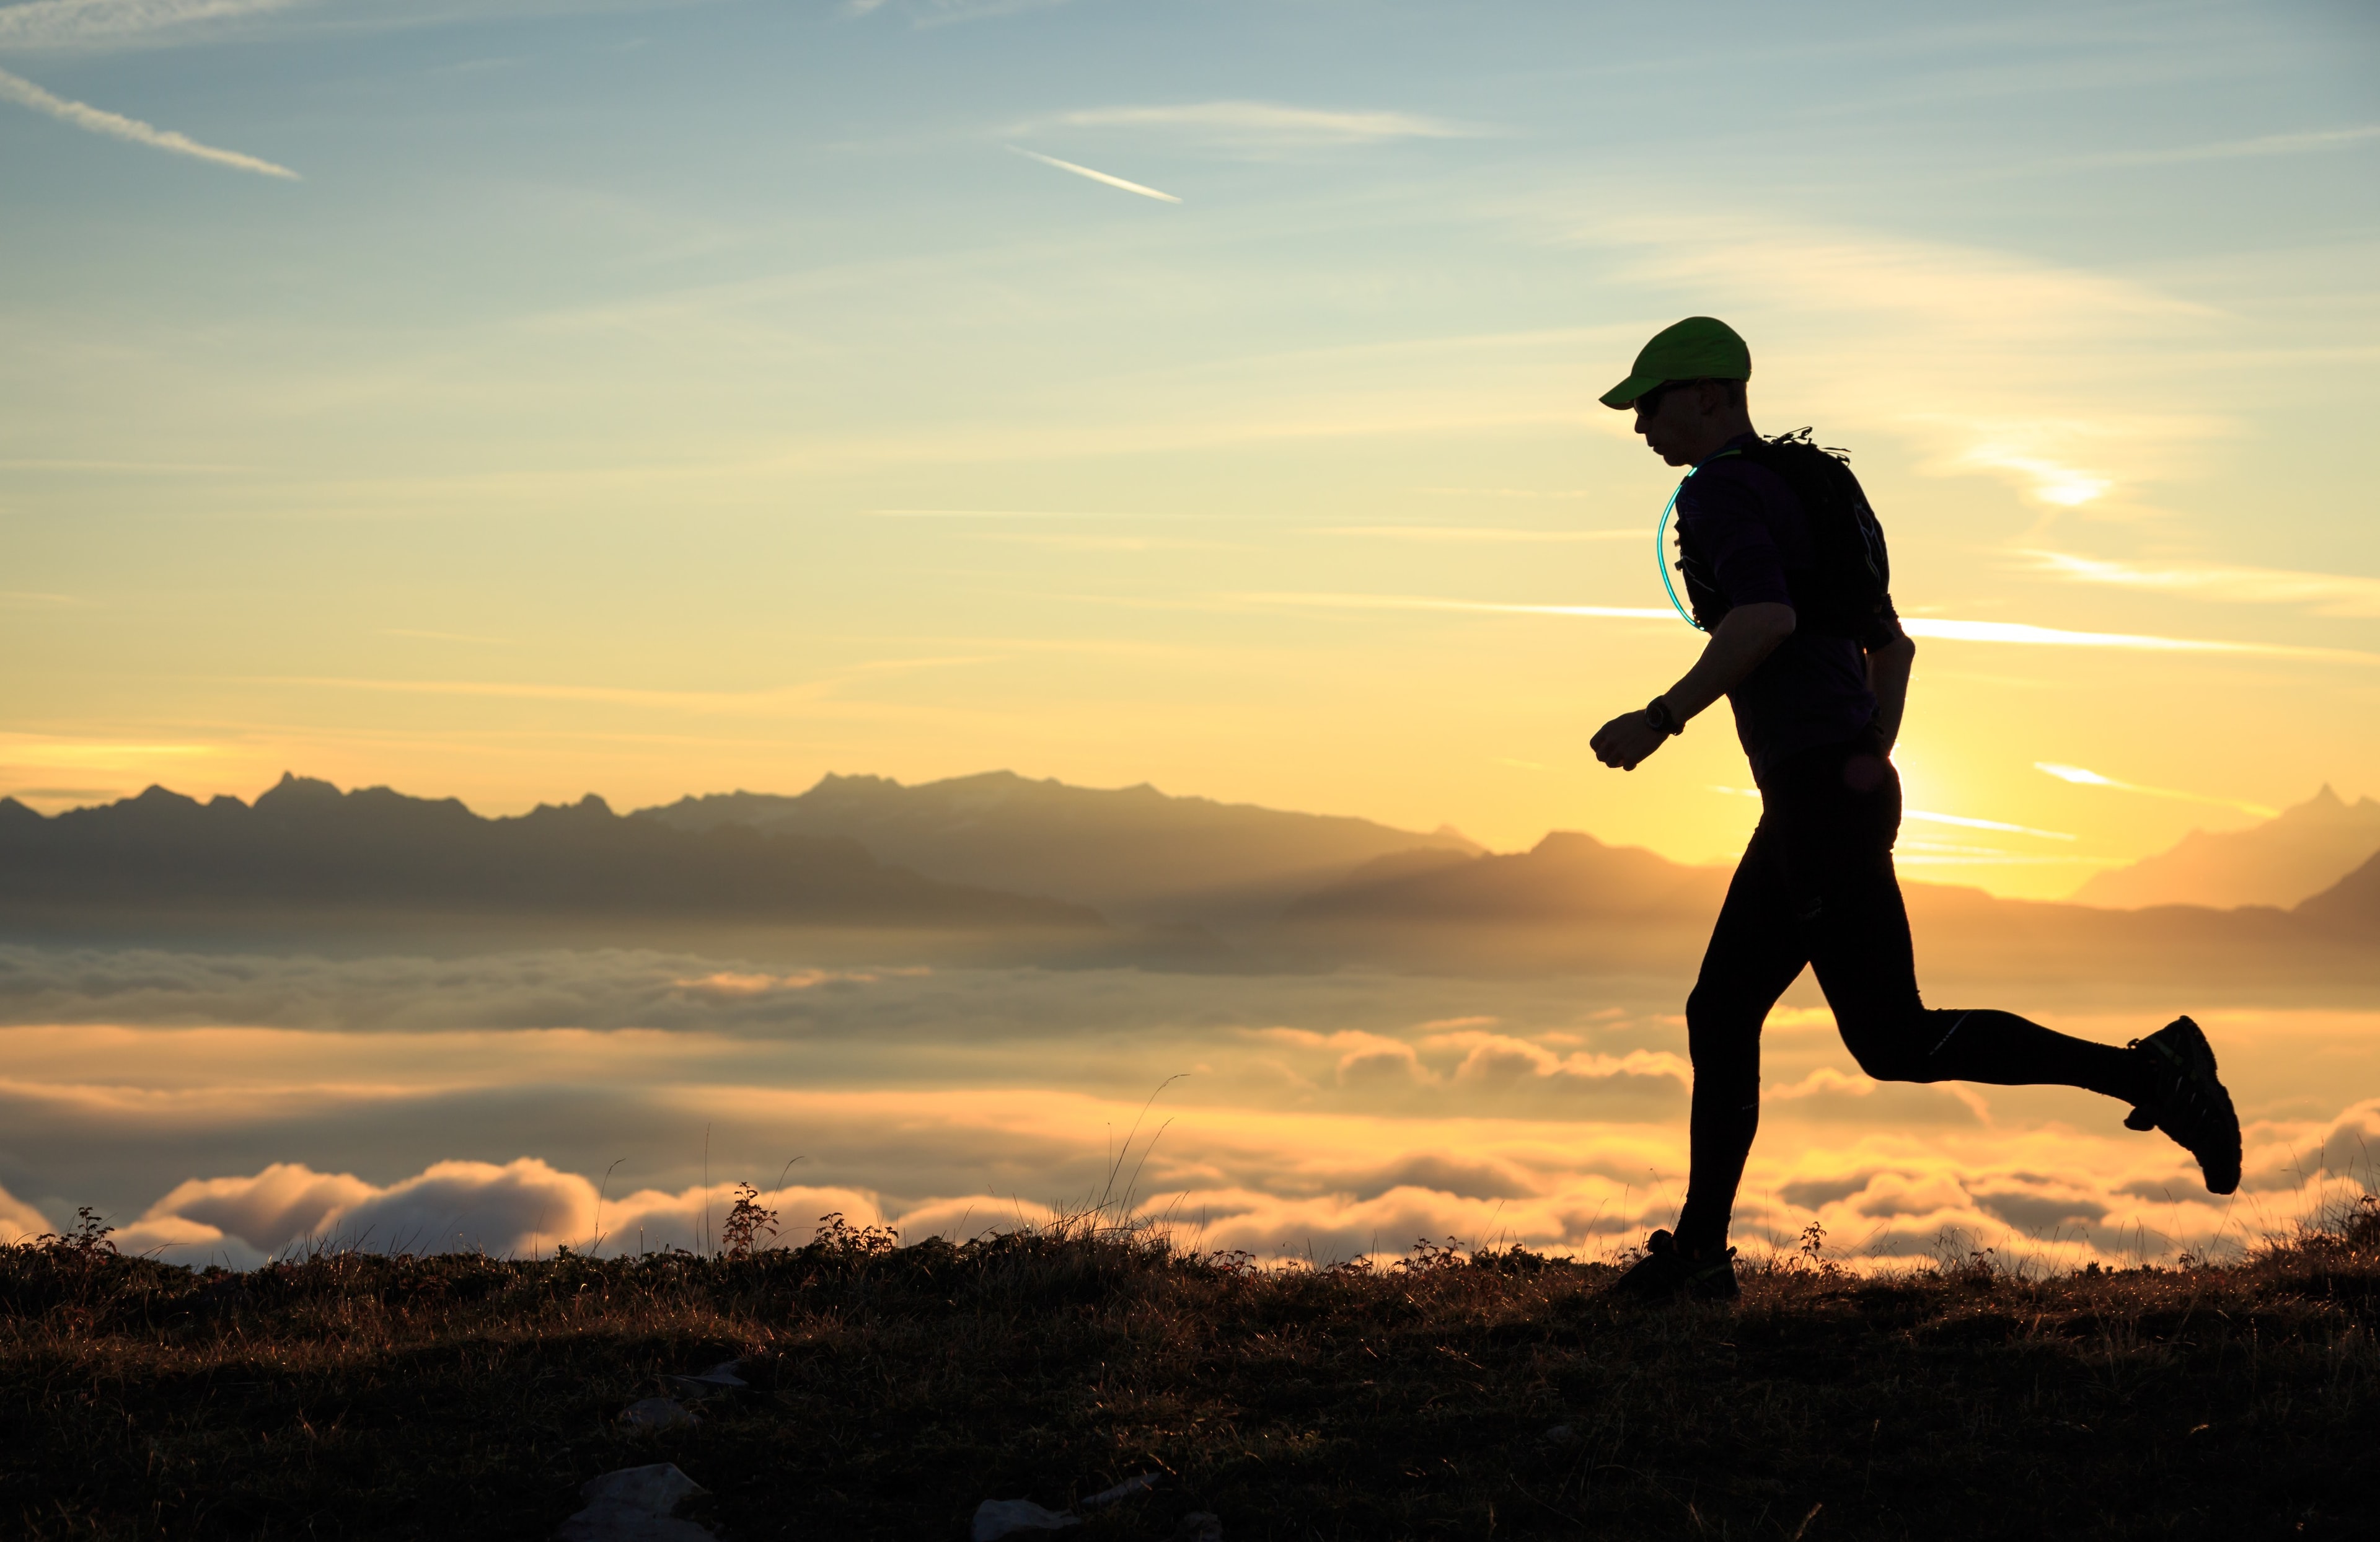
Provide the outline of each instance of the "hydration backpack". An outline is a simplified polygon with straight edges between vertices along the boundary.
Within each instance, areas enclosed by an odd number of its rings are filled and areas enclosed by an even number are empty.
[[[1841,450],[1816,446],[1806,428],[1722,453],[1768,469],[1782,480],[1805,511],[1811,537],[1811,565],[1787,569],[1786,577],[1800,630],[1864,640],[1877,625],[1887,601],[1889,583],[1888,554],[1881,528]],[[1713,582],[1710,564],[1680,519],[1678,526],[1680,559],[1676,565],[1683,578],[1695,622],[1706,631],[1715,629],[1730,606]]]

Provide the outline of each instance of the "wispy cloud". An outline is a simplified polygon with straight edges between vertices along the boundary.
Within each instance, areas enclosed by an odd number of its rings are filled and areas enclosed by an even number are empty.
[[[1520,604],[1459,601],[1414,596],[1350,594],[1306,592],[1253,592],[1221,597],[1238,603],[1298,608],[1524,614],[1615,619],[1675,621],[1677,613],[1667,609],[1573,605]]]
[[[2187,563],[2151,565],[2089,557],[2069,552],[2037,550],[2021,553],[2039,570],[2072,581],[2179,594],[2192,598],[2232,602],[2296,605],[2325,616],[2380,618],[2380,578],[2291,570]]]
[[[2079,838],[2071,833],[2043,830],[2003,821],[1915,809],[1903,809],[1902,820],[2011,833],[2063,842],[2074,842]]]
[[[1123,552],[1204,550],[1208,551],[1247,550],[1245,544],[1158,536],[1041,531],[965,531],[961,539],[995,543],[1031,546],[1049,550],[1080,552]]]
[[[1009,146],[1010,151],[1017,154],[1095,181],[1157,200],[1176,204],[1183,202],[1179,197],[1094,169],[1016,146]]]
[[[926,29],[958,23],[990,19],[1066,5],[1070,0],[909,0],[901,7],[911,18],[913,28]],[[854,14],[867,15],[882,7],[886,0],[854,0],[849,8]]]
[[[1903,618],[1902,626],[1912,636],[1961,641],[2018,645],[2292,658],[2324,662],[2380,664],[2380,654],[2347,650],[2060,629],[2022,624],[1932,618]]]
[[[2035,762],[2035,769],[2068,783],[2124,791],[2155,797],[2237,809],[2265,819],[2276,818],[2278,810],[2254,803],[2179,790],[2128,783],[2077,766],[2047,762]]]
[[[1022,519],[1036,520],[1090,519],[1158,519],[1174,517],[1170,516],[1124,514],[1091,511],[1062,511],[989,509],[887,509],[868,510],[871,517],[903,519]]]
[[[2362,125],[2318,130],[2269,135],[2168,149],[2099,152],[2059,161],[2058,165],[2074,169],[2143,165],[2272,157],[2337,150],[2380,140],[2380,125]]]
[[[380,636],[479,645],[510,645],[515,639],[505,637],[451,633],[442,631],[408,628],[382,628],[379,632]]]
[[[211,462],[128,461],[74,458],[0,458],[0,469],[50,471],[88,471],[167,475],[244,471],[248,467]]]
[[[0,49],[61,48],[100,43],[291,7],[304,0],[33,0],[0,8]]]
[[[2071,833],[2043,830],[2003,821],[1904,807],[1901,817],[1904,821],[1925,822],[2023,835],[2063,842],[2074,842],[2079,838]],[[1730,795],[1758,799],[1763,795],[1755,789],[1713,784],[1708,790]]]
[[[1398,111],[1314,109],[1245,99],[1165,105],[1119,106],[1077,110],[1048,115],[1019,126],[1017,132],[1030,133],[1051,127],[1173,130],[1209,140],[1244,145],[1347,144],[1415,139],[1438,140],[1475,137],[1483,130],[1440,119]]]
[[[201,144],[176,131],[160,129],[147,123],[58,96],[25,79],[0,69],[0,98],[17,103],[85,130],[268,176],[297,181],[299,175],[286,167],[242,152]]]
[[[220,753],[218,747],[207,745],[82,740],[0,733],[0,768],[35,767],[55,770],[108,772],[142,769],[159,759],[211,757]]]
[[[1987,474],[2009,480],[2033,500],[2059,508],[2102,503],[2131,482],[2168,479],[2227,425],[2176,400],[2165,381],[2139,376],[2127,366],[2143,337],[2166,343],[2223,324],[2221,310],[2119,275],[2043,262],[2021,254],[1733,213],[1672,209],[1658,214],[1589,214],[1569,234],[1585,244],[1644,250],[1619,275],[1684,302],[1719,294],[1758,331],[1755,347],[1801,352],[1801,392],[1873,422],[1902,424],[1926,450],[1920,468],[1943,475]]]
[[[1587,542],[1645,540],[1645,531],[1635,529],[1565,530],[1482,527],[1389,525],[1317,527],[1316,533],[1428,543],[1451,542],[1512,543],[1540,542]]]
[[[2380,664],[2380,654],[2345,650],[2060,629],[2012,623],[1932,618],[1902,618],[1903,628],[1913,637],[1997,644],[2292,658],[2323,662]],[[1464,601],[1421,596],[1312,592],[1245,592],[1220,597],[1237,603],[1351,610],[1463,612],[1676,622],[1678,613],[1671,609],[1567,604],[1533,604]]]
[[[820,703],[861,675],[986,662],[987,656],[973,655],[872,662],[853,666],[834,677],[794,686],[747,690],[667,689],[534,683],[452,680],[412,680],[334,676],[249,676],[237,679],[242,684],[361,691],[385,694],[552,701],[667,709],[702,713],[768,714]]]

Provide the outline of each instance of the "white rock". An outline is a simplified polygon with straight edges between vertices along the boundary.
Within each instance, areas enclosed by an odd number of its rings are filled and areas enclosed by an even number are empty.
[[[743,1362],[740,1358],[722,1363],[698,1375],[686,1376],[672,1375],[663,1378],[673,1390],[683,1396],[704,1399],[744,1389],[748,1385],[737,1373]]]
[[[591,1503],[611,1503],[666,1515],[686,1500],[709,1493],[672,1463],[663,1463],[617,1470],[589,1481],[581,1489],[581,1497]]]
[[[1129,1478],[1106,1490],[1080,1500],[1079,1507],[1086,1510],[1101,1508],[1137,1495],[1154,1490],[1162,1480],[1163,1474],[1150,1473]]]
[[[641,1400],[630,1405],[620,1416],[620,1422],[631,1429],[640,1432],[651,1432],[693,1427],[700,1422],[699,1415],[669,1398],[653,1397]]]
[[[616,1471],[589,1481],[580,1490],[589,1506],[564,1522],[555,1534],[560,1542],[705,1542],[715,1536],[710,1529],[692,1522],[674,1518],[671,1513],[684,1500],[707,1493],[672,1463],[658,1463]]]
[[[980,1504],[972,1521],[971,1542],[991,1542],[1022,1531],[1061,1529],[1081,1524],[1080,1517],[1054,1512],[1032,1501],[1023,1500],[987,1500]]]

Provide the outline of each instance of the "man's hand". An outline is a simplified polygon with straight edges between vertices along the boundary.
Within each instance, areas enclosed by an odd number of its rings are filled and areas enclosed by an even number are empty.
[[[1756,602],[1734,607],[1722,618],[1692,670],[1658,699],[1679,725],[1684,724],[1749,676],[1796,628],[1796,614],[1790,605],[1778,602]],[[1652,754],[1667,735],[1645,710],[1612,719],[1591,739],[1591,747],[1603,765],[1630,771]]]
[[[1609,767],[1630,771],[1647,758],[1670,735],[1654,723],[1649,712],[1641,709],[1612,719],[1594,735],[1590,746],[1600,761]]]

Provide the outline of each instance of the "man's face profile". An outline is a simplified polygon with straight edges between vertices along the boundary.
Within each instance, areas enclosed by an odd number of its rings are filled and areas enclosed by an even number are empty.
[[[1707,420],[1725,409],[1726,403],[1721,388],[1713,382],[1679,382],[1658,388],[1638,398],[1633,407],[1635,413],[1634,431],[1645,439],[1647,446],[1672,467],[1689,465],[1700,458],[1708,434]]]

